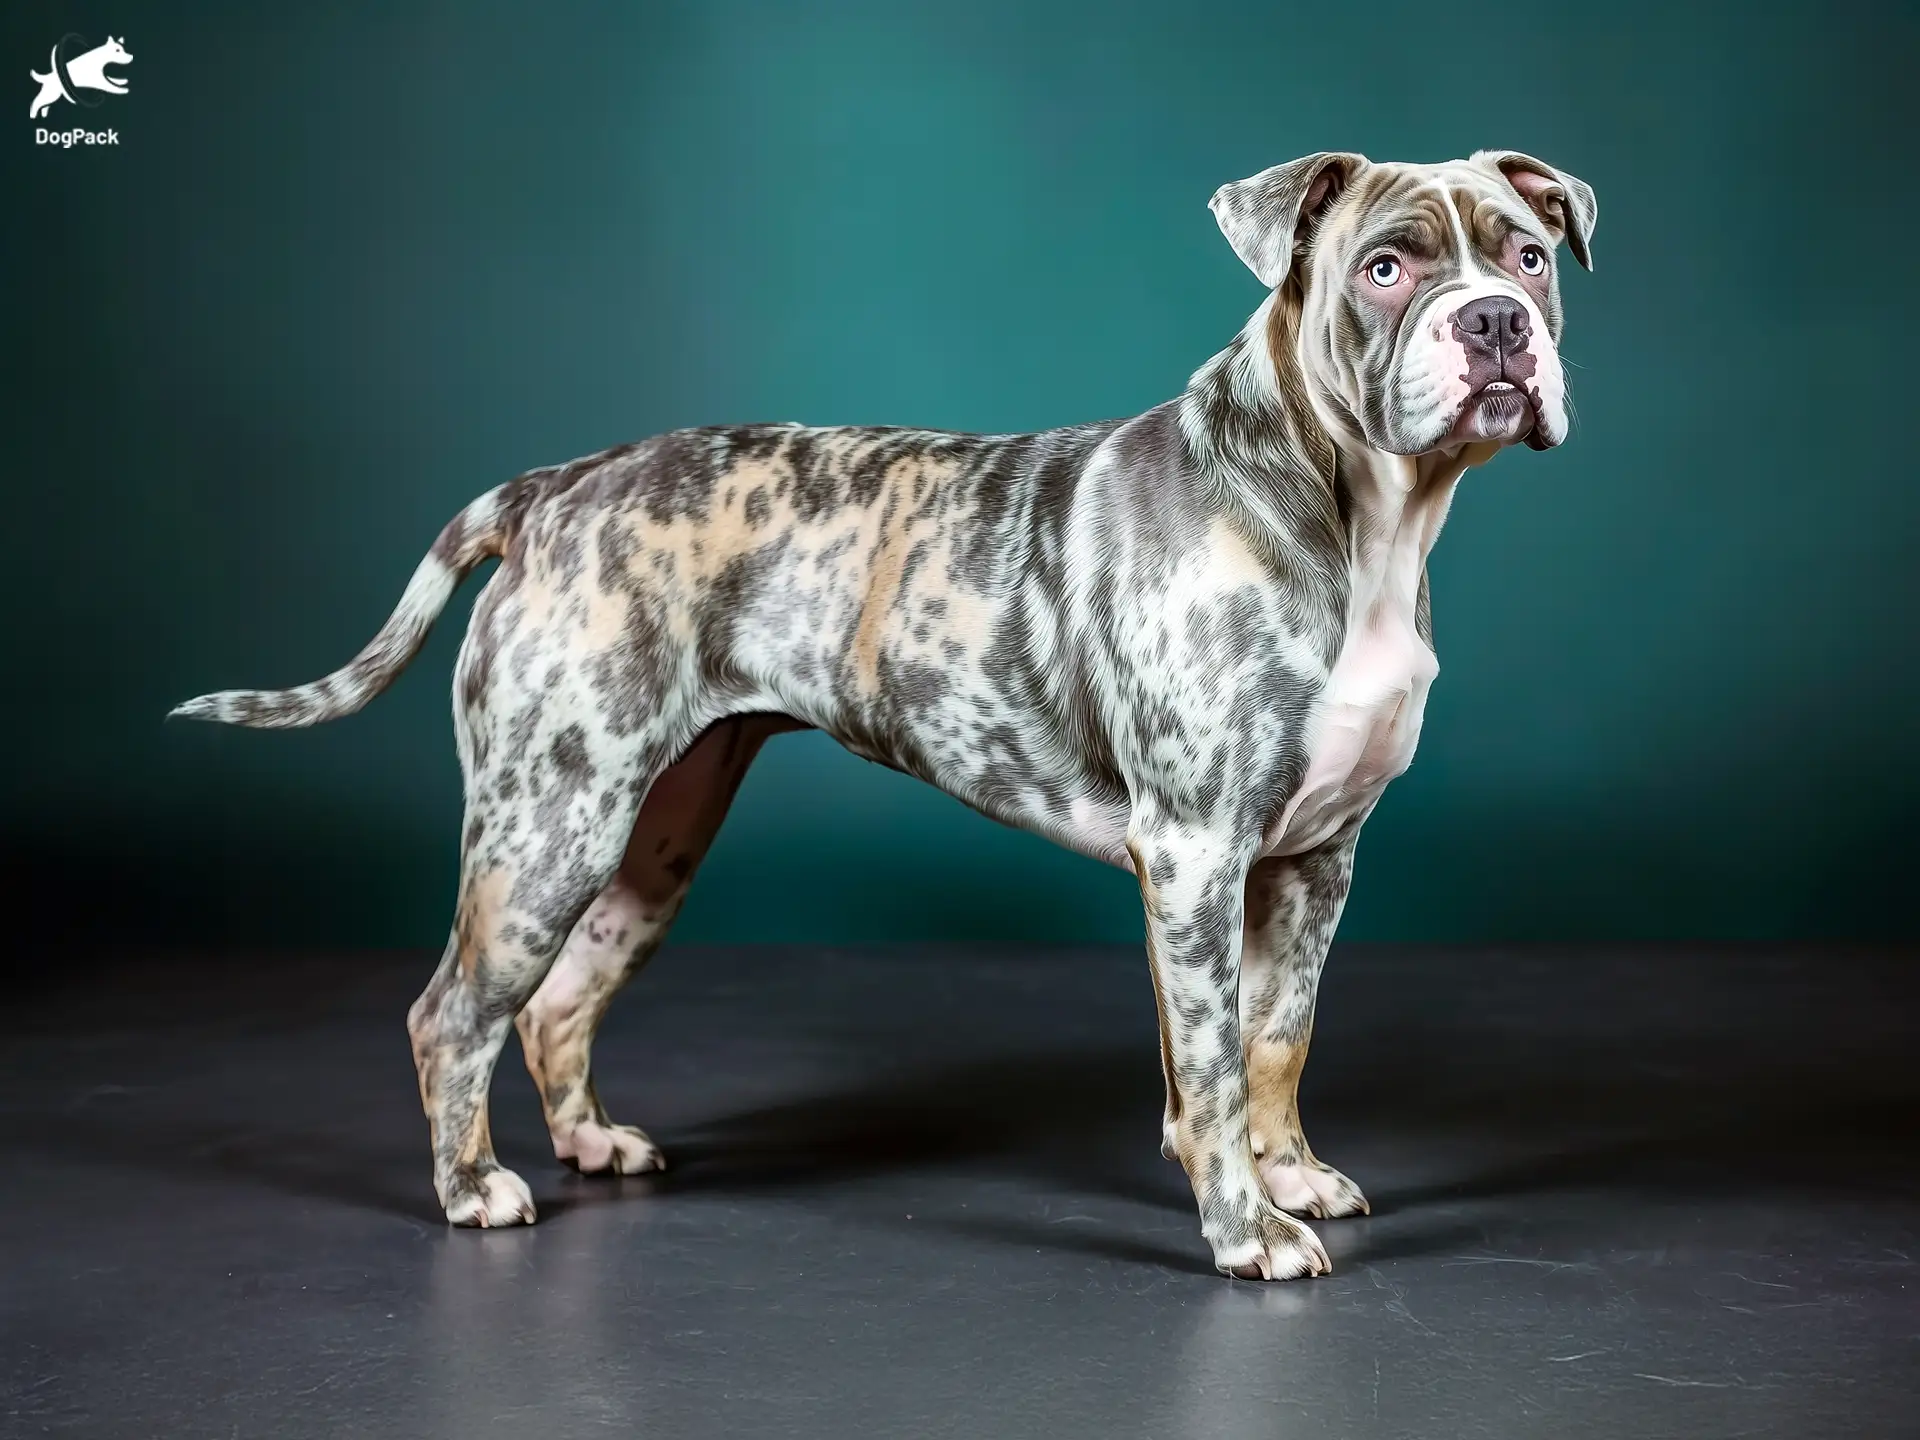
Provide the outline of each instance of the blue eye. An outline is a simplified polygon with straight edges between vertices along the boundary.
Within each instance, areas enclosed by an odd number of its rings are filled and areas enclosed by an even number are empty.
[[[1537,276],[1545,272],[1547,260],[1545,252],[1539,247],[1532,244],[1522,247],[1519,255],[1518,266],[1522,274],[1530,276]]]
[[[1397,259],[1391,256],[1381,256],[1370,262],[1367,268],[1367,273],[1374,284],[1382,288],[1389,288],[1398,282],[1403,272],[1403,267]]]

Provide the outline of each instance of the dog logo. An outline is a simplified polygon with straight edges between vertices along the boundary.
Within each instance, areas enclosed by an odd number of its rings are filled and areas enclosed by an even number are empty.
[[[51,48],[49,74],[30,70],[30,76],[41,87],[30,109],[30,118],[38,119],[46,115],[53,105],[64,100],[90,109],[102,103],[98,98],[82,95],[82,91],[99,91],[115,95],[127,94],[127,80],[106,74],[108,67],[129,64],[133,58],[118,38],[109,36],[104,44],[76,54],[73,49],[84,42],[79,35],[69,34]]]

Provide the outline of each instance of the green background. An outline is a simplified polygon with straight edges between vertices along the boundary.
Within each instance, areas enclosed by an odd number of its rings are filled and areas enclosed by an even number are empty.
[[[679,425],[773,418],[1016,431],[1137,411],[1175,393],[1260,300],[1205,209],[1217,184],[1320,147],[1417,160],[1520,147],[1573,170],[1598,190],[1597,273],[1565,279],[1577,430],[1559,452],[1512,454],[1469,478],[1431,565],[1441,671],[1418,760],[1370,822],[1345,934],[1368,938],[1869,937],[1906,933],[1916,687],[1913,439],[1915,8],[1168,4],[1001,0],[954,5],[115,4],[9,4],[0,33],[15,118],[0,133],[6,168],[7,851],[24,925],[179,942],[438,944],[450,910],[458,798],[446,692],[471,583],[415,668],[370,712],[314,733],[266,735],[160,723],[170,703],[212,687],[304,681],[346,659],[381,621],[442,521],[474,494],[523,469]],[[777,739],[751,775],[679,931],[700,940],[1134,940],[1140,929],[1129,878],[1005,829],[810,735]],[[132,95],[51,120],[116,127],[118,149],[58,152],[32,144],[27,72],[63,32],[126,38]]]

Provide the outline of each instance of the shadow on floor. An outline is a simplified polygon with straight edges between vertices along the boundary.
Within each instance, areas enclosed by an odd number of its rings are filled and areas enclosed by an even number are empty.
[[[1436,1178],[1355,1175],[1370,1192],[1376,1220],[1439,1203],[1508,1200],[1559,1189],[1601,1190],[1621,1196],[1737,1193],[1791,1196],[1910,1193],[1915,1097],[1887,1093],[1876,1070],[1828,1075],[1828,1093],[1810,1093],[1801,1079],[1749,1072],[1662,1079],[1574,1056],[1483,1056],[1451,1093],[1436,1093],[1421,1062],[1397,1074],[1370,1068],[1364,1088],[1323,1087],[1306,1108],[1323,1156],[1342,1164],[1340,1147],[1465,1157]],[[1130,1046],[1074,1053],[1015,1055],[884,1076],[658,1133],[674,1165],[664,1177],[572,1180],[542,1206],[549,1219],[579,1205],[659,1194],[744,1195],[831,1189],[900,1171],[947,1167],[1150,1207],[1187,1229],[1192,1200],[1181,1171],[1158,1157],[1159,1088],[1155,1059]],[[426,1182],[426,1137],[397,1122],[401,1099],[381,1096],[382,1123],[361,1131],[309,1114],[248,1113],[223,1122],[163,1105],[116,1103],[112,1096],[56,1115],[15,1114],[4,1126],[12,1142],[52,1158],[201,1182],[236,1181],[296,1196],[441,1223]],[[974,1221],[973,1230],[1015,1243],[1072,1248],[1185,1268],[1186,1258],[1143,1241],[1071,1234],[1056,1226],[1021,1227],[1007,1220]]]
[[[1629,962],[1613,971],[1362,955],[1334,981],[1342,1003],[1319,1036],[1302,1095],[1308,1133],[1320,1155],[1354,1175],[1383,1221],[1426,1209],[1576,1190],[1634,1197],[1762,1195],[1781,1200],[1910,1194],[1916,1183],[1912,1136],[1920,1102],[1898,1015],[1911,967],[1877,965],[1853,988],[1831,974],[1747,961]],[[1163,1215],[1181,1247],[1164,1251],[1150,1239],[975,1217],[965,1224],[1003,1240],[1188,1267],[1193,1199],[1180,1169],[1159,1159],[1160,1077],[1150,1026],[1138,1007],[1088,1011],[1098,977],[1072,962],[1051,969],[981,963],[960,988],[965,1015],[892,1001],[920,1030],[875,1012],[851,1031],[836,1013],[834,1061],[847,1078],[786,1100],[705,1116],[702,1095],[646,1091],[670,1113],[701,1118],[653,1129],[673,1163],[666,1176],[615,1180],[555,1176],[524,1100],[500,1104],[518,1066],[509,1052],[495,1105],[503,1152],[535,1184],[545,1216],[651,1195],[737,1196],[836,1191],[907,1171],[943,1169],[1134,1205]],[[401,1047],[385,1043],[413,975],[383,961],[349,972],[220,970],[201,1001],[174,1003],[200,1030],[163,1042],[193,1055],[196,1081],[133,1091],[107,1084],[85,1030],[27,1039],[0,1068],[0,1137],[49,1159],[218,1187],[224,1181],[440,1225],[428,1180],[428,1153]],[[1081,1048],[981,1054],[1010,1007],[1059,1005],[1097,1019]],[[724,1010],[699,998],[712,977],[681,970],[693,1019],[673,1043],[694,1048]],[[734,973],[772,986],[788,967],[737,960]],[[1379,1246],[1420,1245],[1416,1234],[1373,1226]],[[131,1030],[127,1054],[150,1054],[162,1043]],[[768,1061],[763,1091],[779,1094],[777,1055]],[[821,1018],[798,1008],[780,1024],[802,1027]],[[341,1058],[378,1054],[377,1067]],[[1432,1244],[1456,1241],[1444,1224]]]

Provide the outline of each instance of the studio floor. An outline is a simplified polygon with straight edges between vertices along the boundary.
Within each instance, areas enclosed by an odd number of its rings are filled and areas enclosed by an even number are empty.
[[[450,1232],[436,1210],[402,1015],[431,968],[426,955],[123,957],[12,1007],[0,1056],[0,1433],[146,1437],[1047,1436],[1715,1437],[1920,1435],[1920,967],[1911,953],[1764,949],[1428,950],[1345,947],[1331,961],[1303,1097],[1308,1137],[1371,1195],[1373,1217],[1319,1224],[1335,1273],[1282,1286],[1229,1281],[1213,1274],[1182,1174],[1158,1155],[1159,1073],[1148,979],[1139,952],[668,950],[621,1001],[596,1050],[603,1099],[667,1148],[663,1179],[586,1180],[553,1161],[530,1085],[511,1041],[494,1090],[500,1156],[531,1182],[542,1223],[524,1231]]]

